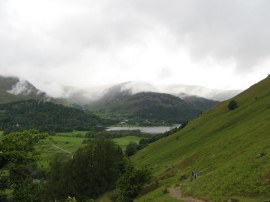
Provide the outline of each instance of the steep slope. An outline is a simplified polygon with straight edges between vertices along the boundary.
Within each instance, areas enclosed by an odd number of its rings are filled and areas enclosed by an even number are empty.
[[[159,180],[159,187],[153,191],[141,197],[136,201],[169,201],[170,196],[164,194],[161,190],[163,186],[181,185],[182,192],[186,195],[190,195],[210,201],[226,201],[230,199],[235,199],[235,201],[266,201],[270,199],[270,112],[270,76],[256,84],[234,98],[238,104],[238,108],[231,110],[227,108],[229,101],[224,102],[215,107],[195,120],[190,122],[186,127],[175,134],[154,143],[138,153],[133,159],[138,166],[147,165],[153,168],[155,174]],[[199,177],[193,181],[190,174],[193,169],[197,171]]]

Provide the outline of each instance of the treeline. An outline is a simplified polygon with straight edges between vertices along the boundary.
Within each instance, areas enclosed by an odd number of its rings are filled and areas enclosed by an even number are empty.
[[[171,107],[158,107],[152,106],[147,108],[143,108],[139,110],[134,114],[133,115],[133,120],[135,120],[142,125],[151,125],[155,126],[162,125],[169,125],[177,123],[181,123],[181,124],[185,122],[185,120],[190,120],[198,116],[198,115],[202,112],[196,109],[190,109],[186,106],[178,107],[179,108]],[[150,120],[146,122],[145,121],[145,120]]]
[[[0,171],[0,200],[3,201],[13,202],[18,201],[22,202],[55,201],[65,201],[69,197],[76,198],[76,201],[92,201],[106,192],[110,192],[109,196],[112,201],[121,202],[132,202],[135,197],[139,194],[144,184],[150,182],[151,178],[151,174],[149,170],[144,168],[135,168],[122,152],[121,148],[115,144],[112,140],[106,139],[93,139],[85,146],[81,148],[69,159],[64,160],[60,157],[56,157],[50,166],[49,172],[45,175],[37,175],[36,158],[35,146],[42,138],[46,137],[46,134],[41,134],[36,131],[25,131],[10,134],[3,137],[0,141],[0,156],[1,162]]]
[[[40,131],[52,132],[70,132],[74,130],[84,131],[85,130],[98,130],[104,126],[109,125],[114,123],[113,121],[102,119],[91,113],[78,109],[56,104],[49,102],[44,102],[33,100],[29,100],[27,101],[21,101],[5,104],[0,105],[0,129],[8,133],[12,131],[20,131],[34,128]]]
[[[146,137],[151,137],[155,135],[151,134],[143,133],[139,130],[122,130],[118,131],[92,131],[86,132],[85,136],[83,137],[88,138],[118,138],[128,136]]]

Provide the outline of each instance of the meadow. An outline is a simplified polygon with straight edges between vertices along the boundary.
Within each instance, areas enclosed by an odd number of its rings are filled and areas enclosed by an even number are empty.
[[[40,153],[40,157],[38,162],[39,166],[43,168],[47,168],[48,167],[50,162],[54,157],[56,155],[60,155],[64,157],[62,158],[72,158],[73,154],[75,153],[77,149],[85,145],[83,141],[88,139],[89,138],[84,138],[84,136],[87,131],[72,131],[74,132],[66,133],[58,133],[55,135],[51,135],[46,138],[46,139],[41,141],[36,147],[37,151]],[[124,151],[127,145],[131,142],[135,142],[138,144],[141,138],[142,137],[132,136],[124,136],[126,137],[112,138],[115,143],[120,146],[123,150]]]

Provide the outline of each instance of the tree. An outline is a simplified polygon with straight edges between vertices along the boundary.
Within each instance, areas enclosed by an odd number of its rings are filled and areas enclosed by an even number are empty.
[[[136,169],[130,161],[128,161],[125,167],[125,171],[119,178],[117,182],[116,194],[116,198],[115,196],[117,202],[132,202],[134,198],[138,195],[142,188],[144,184],[150,182],[151,178],[151,174],[150,170],[146,169],[147,168]]]
[[[65,199],[67,195],[65,189],[62,188],[66,186],[66,189],[68,186],[65,181],[66,177],[65,175],[67,172],[65,169],[66,166],[68,169],[67,161],[66,163],[67,159],[63,158],[63,155],[60,154],[55,156],[50,164],[50,172],[47,181],[45,189],[44,198],[45,201],[50,201],[50,199],[58,198],[59,199]]]
[[[27,130],[29,131],[18,132],[12,133],[8,135],[3,137],[0,141],[0,161],[1,159],[0,167],[0,188],[1,194],[3,199],[7,189],[11,190],[12,200],[13,201],[29,202],[38,201],[39,199],[41,188],[39,184],[34,184],[32,178],[30,169],[30,165],[35,163],[37,158],[37,154],[34,147],[40,140],[46,138],[47,134],[39,132],[35,130]]]
[[[137,152],[138,144],[134,142],[130,142],[127,146],[125,152],[128,157],[133,155]]]
[[[52,165],[52,167],[48,184],[48,188],[55,192],[49,197],[63,200],[70,196],[75,197],[79,201],[85,201],[96,197],[114,188],[119,175],[124,169],[124,156],[120,147],[111,140],[109,139],[93,139],[85,146],[77,150],[73,158],[61,166],[58,160],[58,166]],[[53,192],[48,190],[48,194]]]
[[[233,110],[237,108],[238,106],[237,102],[235,100],[231,100],[228,105],[228,109],[231,110]]]

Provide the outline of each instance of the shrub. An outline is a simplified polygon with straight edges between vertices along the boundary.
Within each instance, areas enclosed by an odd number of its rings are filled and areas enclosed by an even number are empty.
[[[128,157],[129,157],[135,154],[137,151],[138,144],[134,142],[130,142],[127,146],[125,152]]]
[[[127,162],[124,173],[121,175],[117,182],[116,193],[116,201],[119,202],[132,202],[135,197],[139,194],[145,184],[150,182],[151,178],[151,174],[149,169],[144,168],[138,169],[133,166],[131,162]]]
[[[231,110],[233,110],[237,108],[238,106],[237,102],[235,100],[231,100],[228,105],[228,109]]]
[[[161,191],[163,191],[161,192],[165,194],[169,192],[167,188],[168,187],[163,187]]]

